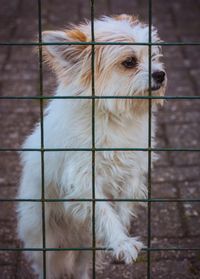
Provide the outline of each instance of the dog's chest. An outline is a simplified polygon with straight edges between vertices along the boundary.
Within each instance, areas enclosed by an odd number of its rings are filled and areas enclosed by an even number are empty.
[[[106,154],[101,154],[99,162],[96,167],[98,175],[101,179],[101,184],[104,193],[110,198],[130,197],[137,196],[141,196],[139,192],[144,192],[146,174],[148,170],[148,158],[147,153],[140,151],[135,152],[127,151],[114,151]]]
[[[148,147],[148,118],[143,118],[138,122],[128,123],[124,123],[125,125],[118,127],[114,125],[110,126],[104,134],[104,139],[102,136],[100,143],[100,147],[104,147],[114,149],[114,150],[104,151],[97,153],[96,167],[97,171],[100,175],[103,182],[102,184],[105,192],[108,196],[119,198],[122,196],[126,197],[133,196],[139,197],[144,196],[144,192],[146,188],[146,175],[148,171],[148,152],[139,150]],[[154,133],[154,125],[152,125],[152,137]]]

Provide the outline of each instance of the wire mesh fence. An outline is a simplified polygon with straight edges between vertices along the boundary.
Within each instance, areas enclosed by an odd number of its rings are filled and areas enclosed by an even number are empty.
[[[109,250],[109,247],[99,247],[96,245],[95,228],[95,210],[96,202],[112,201],[119,202],[146,202],[148,206],[147,241],[147,247],[142,250],[147,254],[147,278],[151,279],[151,253],[158,251],[200,251],[200,247],[192,247],[186,248],[182,247],[156,248],[151,246],[151,206],[153,202],[200,202],[199,198],[188,199],[180,198],[152,198],[151,191],[151,155],[153,151],[182,152],[199,152],[200,148],[181,147],[171,148],[153,148],[151,143],[152,103],[152,99],[177,100],[200,100],[200,96],[152,96],[151,91],[151,49],[153,45],[170,46],[184,46],[188,45],[195,46],[199,46],[200,42],[168,42],[152,43],[152,0],[148,0],[148,10],[149,26],[148,43],[109,42],[95,42],[95,35],[94,19],[95,9],[95,0],[90,0],[91,28],[92,42],[72,42],[60,43],[56,42],[52,43],[42,42],[42,0],[37,0],[38,10],[38,42],[1,42],[0,46],[38,46],[39,52],[39,66],[40,84],[38,96],[1,96],[0,99],[31,99],[29,100],[37,99],[40,103],[41,140],[41,147],[28,149],[18,148],[0,148],[0,152],[29,151],[36,151],[41,153],[41,199],[21,199],[1,198],[0,202],[38,202],[42,204],[42,248],[6,248],[0,247],[0,251],[42,251],[43,255],[43,278],[46,278],[46,252],[49,251],[91,250],[93,255],[92,276],[96,279],[96,251],[101,250]],[[95,45],[144,45],[148,46],[149,52],[149,96],[95,96],[95,77],[94,73],[95,57]],[[96,148],[95,143],[95,100],[100,98],[121,99],[147,99],[149,104],[148,135],[148,148]],[[148,195],[147,199],[102,199],[96,198],[95,191],[95,154],[102,151],[144,151],[148,153]],[[43,73],[42,50],[42,46],[47,45],[60,45],[58,44],[75,45],[91,45],[92,53],[91,65],[92,73],[92,79],[91,96],[44,96],[43,91]],[[45,148],[44,139],[44,130],[43,119],[44,113],[43,109],[44,105],[44,100],[51,99],[92,99],[92,132],[91,136],[92,140],[92,148]],[[57,152],[84,151],[92,153],[92,198],[84,199],[50,199],[45,197],[45,193],[44,156],[45,152],[51,152],[53,151]],[[92,247],[77,248],[73,247],[51,248],[46,248],[45,219],[45,203],[52,202],[70,202],[68,201],[91,202],[92,204]]]

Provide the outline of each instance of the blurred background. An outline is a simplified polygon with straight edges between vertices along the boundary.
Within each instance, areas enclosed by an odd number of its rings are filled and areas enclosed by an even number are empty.
[[[152,247],[166,248],[170,247],[189,248],[200,248],[200,202],[154,202],[152,206],[152,216],[151,220],[152,234]],[[200,199],[200,153],[193,151],[159,152],[160,159],[156,163],[153,171],[152,186],[152,198],[163,198]],[[186,100],[168,100],[158,112],[157,147],[200,148],[200,99],[190,99]],[[32,46],[10,46],[0,46],[0,96],[39,96],[39,68],[38,57],[34,52]],[[158,28],[161,38],[167,42],[200,42],[200,0],[152,0],[152,16],[153,24]],[[163,47],[168,78],[167,96],[200,96],[200,46],[167,46]],[[0,99],[0,148],[20,148],[24,139],[30,132],[34,124],[40,117],[39,100],[18,100]],[[29,42],[34,41],[38,33],[38,12],[37,1],[33,0],[0,0],[0,42]],[[175,250],[171,251],[155,251],[151,253],[152,261],[152,268],[151,273],[153,279],[195,279],[200,278],[200,250]],[[42,0],[42,29],[61,29],[71,22],[75,23],[90,17],[90,1],[82,0]],[[0,152],[0,199],[15,198],[18,186],[21,168],[19,162],[19,155],[15,152]],[[104,15],[126,13],[139,15],[142,20],[148,21],[148,0],[95,0],[95,16]],[[116,279],[128,278],[139,279],[147,278],[147,258],[144,251],[134,265],[127,265],[114,261],[109,256],[106,267],[97,273],[97,278]],[[0,279],[12,278],[29,279],[36,278],[25,258],[21,252],[5,251],[0,250]],[[0,248],[17,248],[22,247],[16,236],[16,225],[15,202],[0,202]],[[145,243],[147,236],[147,209],[141,209],[139,221],[135,220],[132,230],[135,235],[140,235]],[[44,65],[44,96],[52,93],[55,87],[55,79],[52,73]]]

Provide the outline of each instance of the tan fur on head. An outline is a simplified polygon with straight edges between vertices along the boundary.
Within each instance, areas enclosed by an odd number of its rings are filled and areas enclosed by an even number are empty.
[[[117,20],[121,20],[119,21],[123,20],[128,21],[133,25],[137,24],[139,21],[138,17],[134,15],[120,14],[122,15],[114,15],[113,18]]]
[[[85,34],[78,29],[72,29],[68,31],[67,32],[68,37],[72,39],[72,41],[83,42],[87,42],[88,40],[88,39]]]

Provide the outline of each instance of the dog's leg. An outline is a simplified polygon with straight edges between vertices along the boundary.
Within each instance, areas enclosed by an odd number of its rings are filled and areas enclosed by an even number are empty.
[[[18,208],[18,217],[19,221],[18,228],[18,232],[21,239],[23,240],[25,248],[43,248],[42,238],[42,234],[41,203],[21,203]],[[56,252],[52,251],[50,252],[46,252],[46,263],[47,279],[52,279],[57,278],[60,272],[62,272],[65,265],[64,258],[64,252]],[[43,252],[39,251],[29,251],[31,252],[26,252],[27,258],[30,258],[34,271],[38,274],[39,278],[43,279]],[[51,232],[48,225],[48,211],[46,208],[46,228],[45,232],[46,238],[46,248],[58,247],[57,240]]]
[[[97,237],[104,241],[108,247],[113,249],[113,255],[124,260],[126,263],[130,263],[137,258],[139,252],[143,246],[143,244],[133,237],[129,237],[126,228],[122,224],[116,212],[108,202],[96,202],[96,229]],[[102,198],[106,198],[105,196]]]
[[[73,276],[73,279],[89,279],[89,265],[91,261],[91,252],[89,251],[80,251],[75,261]]]
[[[113,249],[113,254],[118,258],[122,258],[126,263],[130,263],[137,258],[139,252],[144,245],[135,238],[129,236],[126,227],[122,223],[117,213],[109,202],[104,202],[100,201],[96,202],[95,219],[95,225],[97,241],[104,242],[107,247]],[[67,213],[72,215],[74,222],[77,220],[76,222],[81,224],[85,223],[88,228],[87,220],[91,220],[91,205],[88,203],[73,202],[64,203],[65,209]],[[82,182],[78,181],[80,185],[79,188],[84,190],[81,192],[76,191],[75,194],[73,192],[70,196],[71,199],[77,199],[79,196],[89,198],[91,194],[91,184],[90,177],[88,174],[85,178],[83,175],[81,181]],[[96,177],[96,184],[95,186],[96,190],[95,197],[97,198],[108,199],[102,192],[102,185],[98,183],[103,180]],[[74,186],[79,184],[75,181],[74,181]],[[86,232],[80,232],[80,236]],[[84,183],[82,186],[81,183]],[[67,197],[69,198],[69,194]]]

